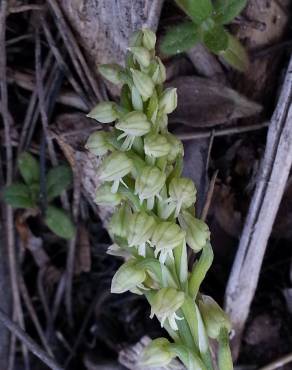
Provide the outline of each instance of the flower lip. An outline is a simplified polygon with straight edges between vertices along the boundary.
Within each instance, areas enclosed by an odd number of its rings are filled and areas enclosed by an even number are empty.
[[[185,231],[181,229],[178,225],[172,222],[167,221],[163,221],[158,224],[155,229],[153,235],[151,239],[151,244],[155,249],[155,257],[160,253],[159,260],[163,265],[169,256],[173,261],[173,249],[185,242]]]
[[[166,179],[166,175],[160,171],[157,167],[151,166],[145,166],[140,175],[137,177],[135,185],[135,194],[138,194],[140,200],[142,200],[157,196],[164,185]]]
[[[173,330],[178,330],[177,323],[176,325],[176,320],[182,320],[178,315],[177,317],[176,311],[180,309],[184,302],[185,296],[184,292],[178,290],[173,288],[162,288],[156,293],[154,297],[153,302],[151,309],[151,314],[150,316],[152,319],[155,314],[161,322],[161,326],[163,326],[166,319],[168,319],[169,323]]]

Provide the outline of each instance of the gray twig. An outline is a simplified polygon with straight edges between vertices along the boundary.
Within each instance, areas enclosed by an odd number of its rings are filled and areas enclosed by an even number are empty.
[[[269,128],[265,153],[258,176],[256,189],[252,199],[240,242],[227,287],[225,301],[226,309],[230,316],[234,326],[235,334],[233,341],[234,356],[237,356],[239,350],[242,332],[249,312],[250,307],[258,282],[261,267],[267,244],[273,225],[285,188],[291,167],[292,160],[292,58],[291,57],[279,101],[276,110],[273,115]]]

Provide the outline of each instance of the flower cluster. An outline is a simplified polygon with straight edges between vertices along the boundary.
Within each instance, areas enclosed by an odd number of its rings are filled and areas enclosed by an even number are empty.
[[[177,105],[177,93],[175,88],[162,89],[166,74],[164,65],[155,54],[156,35],[150,30],[144,29],[135,33],[131,39],[126,58],[125,68],[114,64],[100,66],[99,71],[108,81],[121,86],[120,102],[101,102],[87,115],[100,123],[109,124],[106,131],[95,131],[88,139],[85,148],[102,159],[98,174],[101,184],[96,193],[95,199],[97,204],[114,206],[114,212],[107,228],[114,243],[108,250],[109,254],[122,257],[126,260],[113,277],[111,289],[112,293],[122,293],[130,291],[136,294],[144,294],[151,306],[151,318],[155,316],[173,339],[172,343],[163,338],[153,341],[146,349],[141,361],[152,366],[157,365],[164,366],[177,355],[188,369],[212,369],[212,362],[210,357],[208,337],[219,339],[219,352],[221,351],[220,342],[225,344],[221,370],[231,370],[230,352],[225,348],[230,325],[223,311],[198,293],[199,287],[212,261],[213,257],[208,226],[201,220],[195,217],[194,204],[196,200],[196,188],[192,181],[181,176],[184,150],[181,141],[168,131],[168,114],[174,111]],[[191,272],[188,272],[187,247],[195,253],[202,252]]]

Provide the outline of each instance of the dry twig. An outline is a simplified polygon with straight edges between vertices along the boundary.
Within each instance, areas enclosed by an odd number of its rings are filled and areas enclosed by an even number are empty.
[[[250,208],[248,213],[238,249],[229,280],[226,292],[225,305],[233,323],[235,331],[234,344],[234,355],[237,356],[239,349],[242,332],[247,318],[252,300],[256,289],[261,267],[267,244],[273,225],[283,194],[291,167],[292,161],[292,109],[291,105],[292,99],[292,57],[291,57],[279,101],[275,112],[270,123],[265,154],[262,163],[258,178],[256,190],[251,201]]]

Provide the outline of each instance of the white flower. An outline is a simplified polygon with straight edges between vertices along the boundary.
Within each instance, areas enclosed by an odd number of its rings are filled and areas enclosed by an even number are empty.
[[[193,181],[187,178],[173,178],[169,185],[169,201],[176,204],[175,217],[177,217],[180,212],[181,208],[185,209],[191,207],[195,203],[196,199],[196,189]]]
[[[130,216],[127,221],[128,223],[127,237],[128,241],[130,247],[137,247],[139,255],[146,257],[146,244],[150,239],[153,233],[155,226],[155,221],[153,217],[148,215],[144,212],[138,212],[140,213],[135,213]]]
[[[159,197],[159,193],[164,185],[166,180],[166,175],[162,172],[156,167],[152,166],[145,166],[140,174],[137,178],[135,184],[135,194],[137,194],[141,202],[145,199],[147,199],[148,203],[147,205],[149,210],[153,209],[155,197]]]
[[[173,258],[173,249],[180,245],[184,242],[185,238],[185,232],[176,224],[172,222],[167,221],[163,221],[158,224],[155,229],[153,235],[151,239],[151,243],[155,250],[155,254],[156,258],[160,253],[159,259],[161,263],[165,263],[167,257]]]
[[[119,140],[125,137],[126,138],[122,146],[121,150],[128,150],[132,147],[135,137],[139,137],[144,135],[148,133],[151,129],[151,123],[147,119],[146,115],[143,113],[138,111],[134,111],[125,115],[122,120],[118,121],[115,127],[120,130],[124,132],[118,137],[118,141]]]
[[[184,304],[185,296],[184,292],[177,290],[173,288],[161,288],[155,295],[151,304],[151,313],[150,318],[153,318],[155,314],[160,321],[162,328],[166,320],[168,320],[169,324],[173,330],[177,331],[178,329],[177,325],[176,320],[180,320],[184,319],[180,317],[175,312]]]
[[[131,159],[127,157],[127,155],[122,152],[114,152],[104,159],[104,160],[99,168],[98,172],[100,181],[109,182],[114,181],[111,189],[113,193],[117,192],[120,182],[123,182],[122,178],[131,172],[133,168],[133,163]]]

